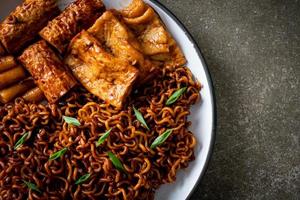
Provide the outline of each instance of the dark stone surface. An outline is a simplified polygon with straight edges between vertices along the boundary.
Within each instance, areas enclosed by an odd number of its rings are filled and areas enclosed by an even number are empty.
[[[218,119],[217,136],[214,154],[208,170],[201,183],[193,195],[191,200],[206,199],[300,199],[300,84],[300,0],[294,0],[165,0],[161,0],[186,26],[198,43],[206,59],[214,80],[217,102]]]

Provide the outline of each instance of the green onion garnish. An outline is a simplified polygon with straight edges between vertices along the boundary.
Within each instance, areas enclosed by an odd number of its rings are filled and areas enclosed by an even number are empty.
[[[30,189],[38,192],[41,193],[41,192],[36,185],[30,182],[28,182],[24,180],[23,179],[23,183]]]
[[[176,102],[180,97],[187,89],[187,87],[183,87],[185,88],[182,88],[173,93],[169,98],[166,103],[167,107],[168,106]]]
[[[97,147],[101,145],[106,139],[109,135],[112,129],[113,128],[110,129],[101,136],[98,140],[96,144]]]
[[[112,152],[108,152],[109,159],[110,159],[113,164],[117,169],[121,171],[125,171],[125,169],[122,164],[120,160],[118,159],[116,155],[115,156]]]
[[[156,138],[153,143],[152,143],[150,148],[153,149],[165,142],[167,139],[171,134],[173,130],[171,129],[166,130],[162,135],[161,135]]]
[[[69,124],[76,126],[80,126],[81,124],[76,118],[65,116],[63,116],[64,121]]]
[[[139,119],[137,120],[141,122],[146,129],[150,131],[150,130],[145,120],[144,119],[143,115],[134,107],[133,108],[136,118]]]
[[[80,177],[75,183],[77,185],[78,185],[84,182],[90,178],[91,174],[87,173],[89,174],[86,174]]]
[[[49,160],[55,160],[59,158],[65,154],[68,149],[69,148],[64,148],[56,152],[51,155],[50,154]]]
[[[19,148],[19,147],[23,145],[27,138],[29,134],[29,132],[26,132],[16,143],[14,147],[15,150]]]

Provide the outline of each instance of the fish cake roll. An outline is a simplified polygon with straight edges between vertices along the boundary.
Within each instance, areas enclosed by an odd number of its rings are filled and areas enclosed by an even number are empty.
[[[17,64],[13,56],[4,56],[6,57],[1,57],[0,60],[0,73],[6,71],[15,67],[16,65],[17,67]]]
[[[41,102],[44,98],[45,98],[43,93],[41,89],[40,91],[40,88],[36,87],[32,89],[25,93],[22,97],[22,98],[28,102],[35,103]]]
[[[50,103],[54,103],[76,85],[76,81],[72,74],[65,68],[63,63],[53,50],[47,45],[46,41],[42,40],[28,47],[19,58],[20,61],[26,68],[31,74],[35,81],[37,85],[43,92],[45,96]]]
[[[5,104],[9,102],[17,97],[21,96],[23,94],[35,86],[33,79],[30,78],[22,81],[10,87],[6,88],[2,90],[0,90],[0,102]]]
[[[61,14],[51,21],[49,22],[47,26],[40,31],[39,35],[53,46],[61,53],[63,53],[67,47],[71,39],[78,33],[83,29],[85,29],[92,25],[96,19],[100,16],[105,9],[103,4],[101,0],[77,0],[68,6]]]
[[[0,89],[5,88],[5,87],[22,80],[27,76],[24,68],[20,66],[18,66],[16,67],[11,69],[7,71],[0,73]]]
[[[46,26],[48,21],[54,18],[60,12],[56,2],[56,0],[32,0],[28,1],[25,1],[12,12],[10,14],[0,25],[0,40],[5,48],[9,53],[16,53],[37,36],[39,31],[45,26]]]

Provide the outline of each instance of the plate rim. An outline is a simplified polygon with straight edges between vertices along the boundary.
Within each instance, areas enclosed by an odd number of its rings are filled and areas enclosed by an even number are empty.
[[[204,70],[208,81],[209,89],[210,94],[212,98],[212,120],[211,141],[210,141],[208,154],[202,171],[197,179],[196,183],[191,190],[188,195],[186,199],[190,199],[192,195],[193,194],[200,183],[204,175],[207,171],[210,161],[211,163],[212,156],[214,149],[214,147],[216,140],[217,115],[216,102],[215,89],[212,77],[206,61],[200,48],[193,36],[185,26],[181,20],[168,8],[163,4],[160,2],[156,0],[150,0],[151,2],[155,4],[165,12],[183,31],[188,38],[191,43],[193,44],[197,54],[199,57],[203,65]]]

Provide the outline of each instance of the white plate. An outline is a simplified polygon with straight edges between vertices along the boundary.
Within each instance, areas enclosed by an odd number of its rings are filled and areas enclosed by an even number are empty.
[[[164,185],[156,192],[155,199],[158,200],[181,200],[188,199],[197,185],[197,184],[203,175],[207,167],[207,165],[212,153],[212,149],[214,144],[216,120],[215,107],[215,103],[212,82],[206,65],[199,49],[191,36],[179,20],[168,10],[162,5],[156,1],[148,0],[144,0],[148,3],[155,9],[162,19],[173,36],[181,47],[188,61],[188,66],[196,78],[200,81],[203,86],[201,93],[202,98],[202,102],[192,107],[191,114],[189,118],[192,122],[191,130],[195,135],[198,141],[198,144],[195,150],[195,161],[191,162],[188,168],[178,171],[176,183]],[[0,0],[0,18],[1,20],[8,15],[11,10],[15,8],[18,4],[22,2],[21,0]],[[119,8],[128,4],[132,0],[104,0],[107,7],[112,7]],[[72,0],[59,0],[62,8]]]

